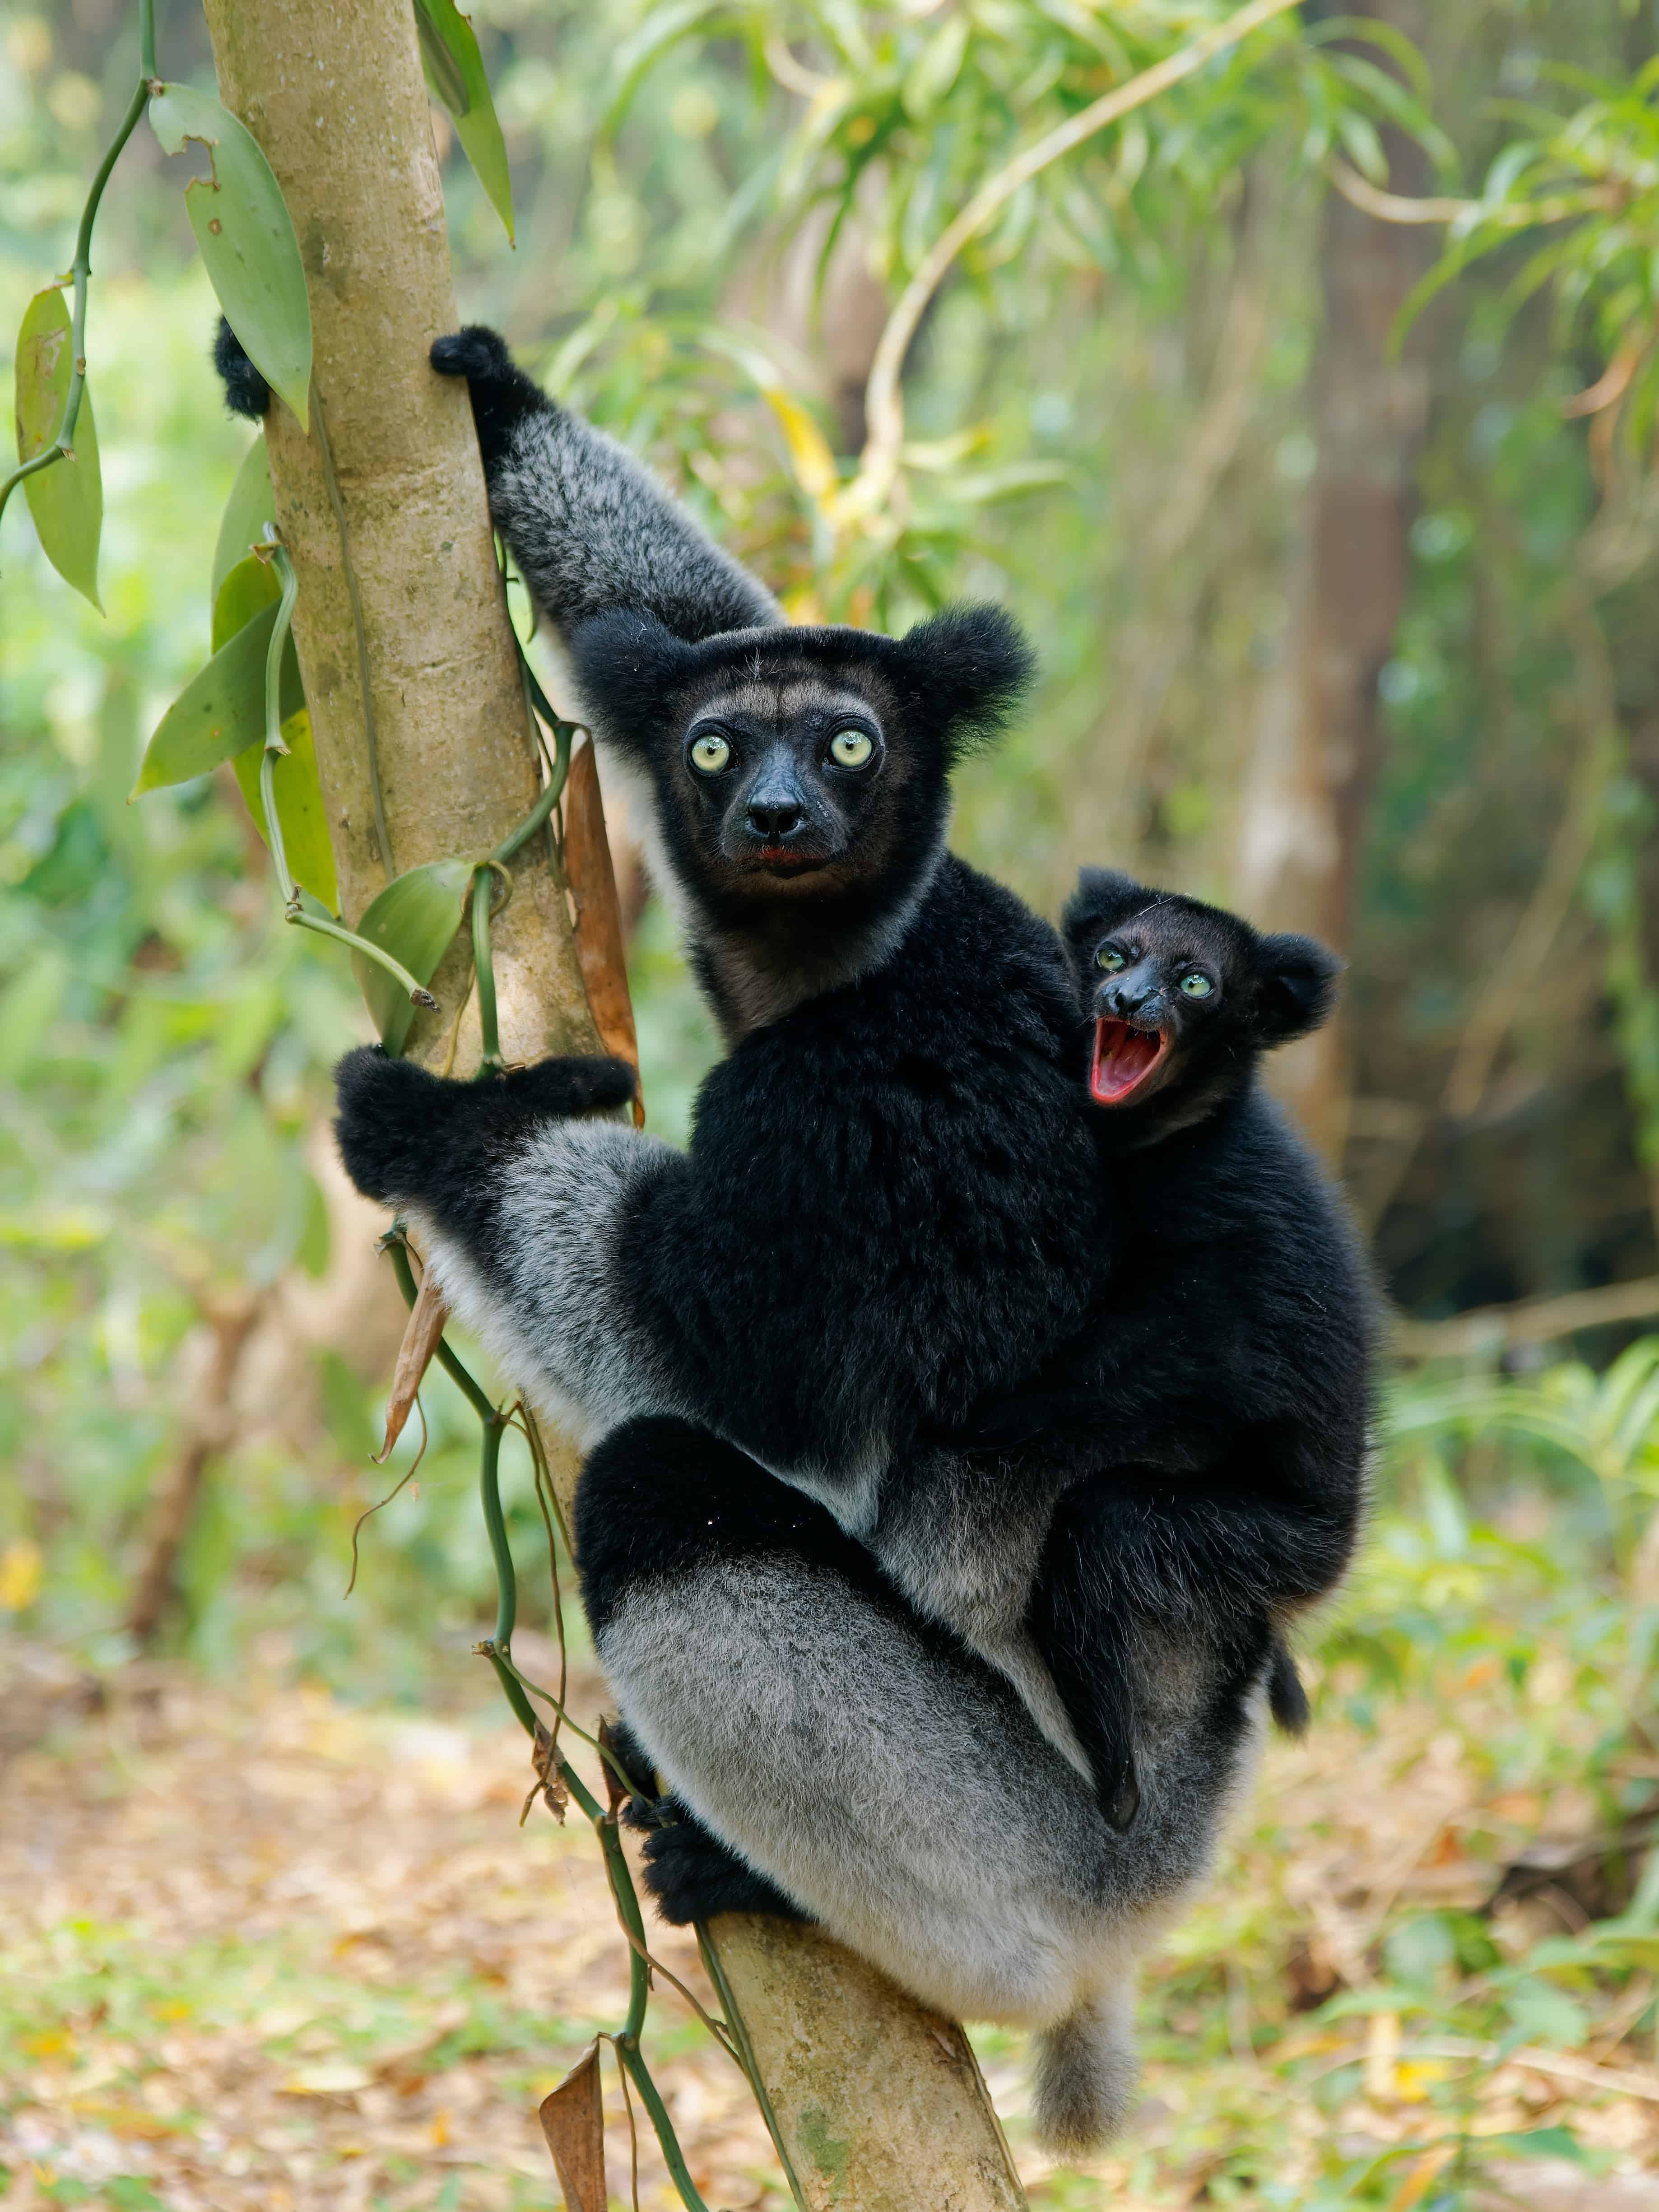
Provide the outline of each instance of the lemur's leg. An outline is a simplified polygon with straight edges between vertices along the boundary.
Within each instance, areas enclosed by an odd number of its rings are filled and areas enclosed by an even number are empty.
[[[711,1832],[672,1791],[659,1791],[650,1755],[624,1719],[611,1728],[608,1741],[627,1774],[637,1784],[622,1815],[624,1825],[643,1834],[647,1886],[663,1919],[676,1926],[706,1921],[724,1911],[753,1911],[799,1922],[807,1917],[792,1900]]]
[[[1293,1503],[1293,1486],[1280,1480],[1273,1503],[1264,1498],[1261,1468],[1249,1467],[1246,1444],[1224,1489],[1215,1477],[1196,1480],[1147,1468],[1116,1468],[1093,1476],[1066,1493],[1056,1510],[1032,1593],[1031,1632],[1100,1783],[1102,1803],[1109,1819],[1133,1818],[1136,1795],[1135,1718],[1128,1666],[1139,1622],[1157,1621],[1202,1644],[1232,1681],[1265,1678],[1275,1719],[1292,1731],[1306,1721],[1306,1701],[1275,1620],[1330,1588],[1352,1547],[1354,1508],[1341,1501]]]
[[[1052,2023],[1130,1966],[1149,1934],[1148,1915],[1201,1870],[1232,1778],[1239,1742],[1173,1746],[1133,1836],[1115,1838],[1099,1818],[1091,1788],[1042,1735],[1009,1684],[911,1611],[824,1510],[702,1431],[678,1420],[647,1420],[614,1431],[589,1458],[578,1493],[575,1534],[585,1598],[606,1674],[651,1761],[700,1821],[813,1918],[935,2006],[971,2016]]]
[[[538,603],[566,638],[588,617],[623,609],[647,611],[688,642],[729,630],[781,625],[785,617],[772,595],[710,538],[625,448],[550,398],[514,364],[502,338],[485,326],[474,325],[434,343],[430,362],[441,374],[467,379],[495,521]]]

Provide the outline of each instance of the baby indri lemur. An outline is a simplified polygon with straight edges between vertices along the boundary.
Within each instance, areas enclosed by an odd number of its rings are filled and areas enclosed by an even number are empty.
[[[889,1473],[871,1545],[915,1603],[953,1624],[989,1656],[1030,1639],[1087,1756],[1108,1820],[1123,1828],[1134,1820],[1143,1779],[1127,1653],[1146,1628],[1211,1654],[1224,1682],[1269,1680],[1276,1717],[1295,1728],[1306,1709],[1281,1633],[1296,1612],[1333,1589],[1349,1561],[1363,1506],[1375,1322],[1370,1273],[1340,1197],[1255,1079],[1261,1055],[1324,1019],[1340,963],[1313,939],[1256,932],[1235,915],[1102,871],[1085,871],[1063,922],[1088,1024],[1077,1068],[1092,1103],[1102,1174],[1115,1196],[1113,1261],[1085,1328],[1018,1389],[979,1406],[956,1435],[928,1434]]]

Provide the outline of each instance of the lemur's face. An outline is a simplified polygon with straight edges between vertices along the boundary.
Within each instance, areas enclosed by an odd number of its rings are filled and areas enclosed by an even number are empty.
[[[1066,914],[1063,930],[1092,1030],[1088,1090],[1097,1105],[1115,1111],[1148,1107],[1142,1135],[1158,1136],[1201,1120],[1246,1082],[1259,1054],[1319,1025],[1328,1011],[1340,962],[1316,940],[1287,933],[1263,934],[1237,915],[1194,900],[1148,888],[1115,871],[1085,870]]]
[[[922,830],[918,763],[885,686],[845,672],[832,675],[805,669],[763,672],[759,668],[721,679],[684,713],[669,781],[684,832],[708,886],[742,900],[804,899],[844,892],[889,874],[899,848]]]
[[[1200,912],[1170,902],[1152,903],[1101,935],[1092,951],[1095,1036],[1090,1074],[1091,1095],[1099,1105],[1115,1108],[1145,1103],[1167,1085],[1177,1081],[1206,1043],[1218,1043],[1238,1026],[1239,948],[1226,942],[1229,933],[1212,926]]]

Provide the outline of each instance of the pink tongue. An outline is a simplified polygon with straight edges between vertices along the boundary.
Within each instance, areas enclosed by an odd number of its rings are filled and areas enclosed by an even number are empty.
[[[1096,1097],[1109,1103],[1124,1096],[1145,1076],[1158,1056],[1162,1040],[1157,1033],[1134,1030],[1127,1024],[1103,1020],[1097,1026],[1093,1087]]]

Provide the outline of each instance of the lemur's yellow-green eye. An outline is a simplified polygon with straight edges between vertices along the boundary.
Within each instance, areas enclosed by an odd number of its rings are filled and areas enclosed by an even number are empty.
[[[731,759],[731,746],[725,738],[715,732],[707,732],[695,739],[690,750],[692,763],[700,772],[711,775],[719,773],[726,768]]]
[[[1212,994],[1213,986],[1210,980],[1200,972],[1194,971],[1181,978],[1180,988],[1184,994],[1193,999],[1202,999]]]
[[[867,765],[874,754],[874,742],[864,731],[849,728],[836,732],[830,739],[829,749],[830,757],[837,765],[851,770]]]
[[[1110,945],[1103,945],[1097,951],[1096,965],[1107,974],[1115,974],[1123,969],[1127,963],[1124,954]]]

